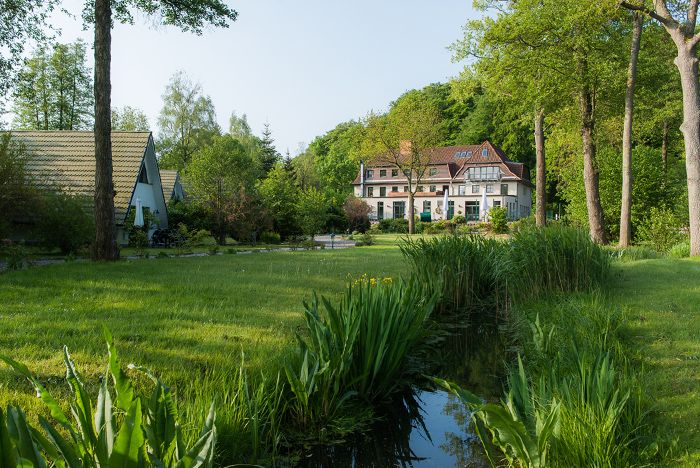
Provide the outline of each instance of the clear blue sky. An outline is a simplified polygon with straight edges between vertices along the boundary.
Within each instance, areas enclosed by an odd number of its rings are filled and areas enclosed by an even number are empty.
[[[212,97],[222,129],[227,129],[230,112],[246,113],[254,131],[259,133],[265,121],[269,121],[279,150],[284,153],[288,147],[294,156],[300,142],[306,143],[343,121],[362,117],[371,109],[382,110],[404,91],[447,79],[458,74],[462,66],[452,63],[447,46],[461,36],[461,27],[473,13],[470,0],[238,0],[229,2],[239,13],[239,19],[227,29],[207,31],[201,36],[183,33],[174,28],[154,27],[148,18],[137,18],[135,26],[118,25],[113,32],[112,99],[115,106],[132,105],[145,111],[155,132],[158,113],[162,104],[161,96],[170,76],[182,69]],[[62,5],[79,17],[75,20],[57,13],[53,22],[63,30],[62,42],[82,37],[91,45],[93,31],[83,31],[80,18],[81,0],[66,0]]]

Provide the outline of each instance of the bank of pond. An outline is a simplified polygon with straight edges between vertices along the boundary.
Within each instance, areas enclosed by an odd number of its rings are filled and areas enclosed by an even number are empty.
[[[68,382],[75,397],[69,408],[54,399],[26,367],[7,356],[1,358],[29,380],[47,407],[52,419],[29,420],[19,407],[0,412],[0,465],[5,466],[127,466],[226,466],[243,463],[267,466],[448,466],[452,465],[581,466],[634,466],[659,462],[664,452],[645,420],[651,405],[644,396],[641,373],[631,363],[619,334],[624,317],[605,303],[605,284],[610,274],[610,254],[591,242],[586,232],[570,227],[553,226],[545,228],[526,227],[505,240],[463,235],[403,240],[400,246],[407,267],[400,277],[375,278],[367,275],[352,279],[338,302],[314,295],[304,306],[304,326],[298,333],[295,352],[276,375],[248,375],[242,354],[227,373],[202,371],[201,379],[177,387],[177,404],[171,389],[147,369],[124,370],[108,330],[104,330],[110,358],[97,394],[89,393],[67,349],[64,353]]]

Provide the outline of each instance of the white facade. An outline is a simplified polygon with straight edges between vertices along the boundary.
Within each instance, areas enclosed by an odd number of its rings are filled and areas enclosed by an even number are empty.
[[[481,145],[441,148],[442,153],[429,167],[424,178],[418,182],[414,199],[414,217],[428,212],[432,220],[445,219],[444,202],[444,192],[448,193],[449,218],[462,215],[469,221],[484,221],[482,200],[485,190],[488,207],[500,206],[506,208],[509,219],[514,220],[530,216],[532,209],[532,187],[526,167],[521,164],[508,161],[500,150],[487,141]],[[409,182],[397,168],[387,164],[362,164],[361,171],[354,184],[354,194],[365,201],[371,208],[370,219],[374,221],[391,218],[403,218],[407,217]]]

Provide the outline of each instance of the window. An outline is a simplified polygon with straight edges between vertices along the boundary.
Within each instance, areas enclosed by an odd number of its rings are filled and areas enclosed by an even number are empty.
[[[391,174],[392,177],[397,177],[398,175],[398,169],[392,169]]]
[[[430,213],[431,211],[431,201],[423,201],[423,212],[426,213]]]
[[[481,152],[481,153],[483,157],[487,157],[488,155],[488,150],[487,148],[483,148]]]
[[[420,186],[417,186],[417,192],[422,192],[424,191],[424,187],[422,185],[418,185]]]
[[[486,187],[486,193],[493,193],[494,188],[493,184],[487,184]]]
[[[395,201],[393,204],[393,217],[396,218],[404,218],[405,216],[405,202],[403,201]]]
[[[465,176],[465,180],[471,180],[475,181],[482,180],[500,180],[502,174],[500,168],[496,166],[486,166],[482,167],[477,167],[469,168]]]
[[[501,184],[501,195],[508,195],[508,184]]]
[[[468,201],[466,204],[466,217],[467,221],[479,221],[479,201]]]
[[[458,188],[458,195],[466,195],[466,186],[464,185],[459,185]]]
[[[381,171],[380,169],[380,177],[386,177],[387,173],[387,171],[382,169]]]
[[[436,192],[437,190],[436,191],[436,187],[435,185],[431,185],[429,188],[429,192]]]
[[[466,152],[466,157],[468,158],[472,156],[473,154],[474,153],[470,150]]]
[[[374,187],[367,187],[367,197],[373,197],[374,195]]]
[[[377,203],[377,219],[380,220],[384,219],[384,203],[380,201],[380,202]]]
[[[412,172],[408,169],[404,169],[403,172],[403,173],[406,177],[410,177],[411,173]]]
[[[140,174],[139,172],[138,182],[141,183],[147,184],[149,183],[148,178],[148,176],[145,164],[144,163],[141,167]]]
[[[380,197],[385,197],[386,195],[386,187],[380,187]]]
[[[408,186],[404,186],[403,188],[403,192],[407,192],[409,191],[409,187]]]
[[[374,174],[374,170],[367,170],[366,172],[366,176],[369,180],[369,178],[373,178]]]
[[[496,200],[493,202],[493,206],[495,207],[499,207],[501,206],[501,202],[500,200]]]
[[[454,201],[448,201],[448,207],[447,218],[448,220],[453,218],[454,216]]]
[[[432,176],[433,176],[437,175],[438,171],[437,168],[430,168],[429,171],[429,175]]]
[[[390,191],[394,192],[398,192],[399,190],[398,191],[398,186],[392,186],[392,190]]]
[[[472,185],[472,194],[476,194],[480,193],[480,185]]]

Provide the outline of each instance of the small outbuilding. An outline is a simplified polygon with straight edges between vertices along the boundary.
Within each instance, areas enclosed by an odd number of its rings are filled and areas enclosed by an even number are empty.
[[[50,190],[59,189],[71,194],[87,196],[91,201],[94,197],[95,185],[95,150],[94,133],[89,131],[11,131],[12,138],[23,145],[27,153],[26,166],[27,174],[35,185],[41,189]],[[115,222],[117,226],[117,242],[121,244],[129,243],[125,227],[130,211],[136,209],[137,201],[152,214],[156,225],[151,227],[151,233],[157,228],[163,229],[168,227],[167,209],[155,149],[153,137],[150,132],[113,132],[111,136],[112,144],[113,176],[115,195]]]

